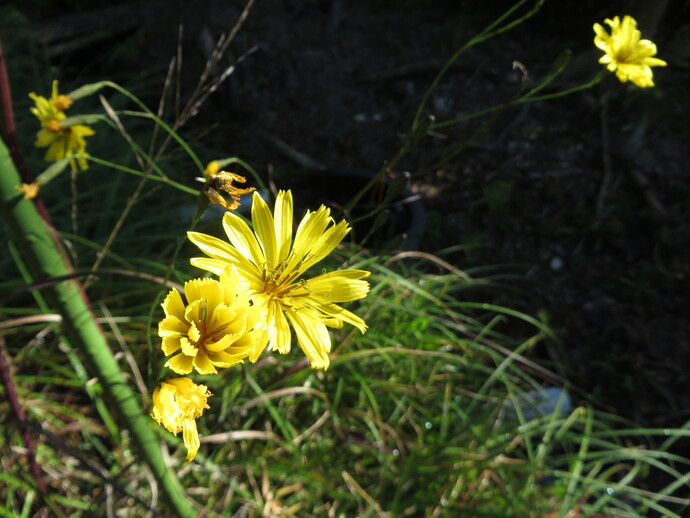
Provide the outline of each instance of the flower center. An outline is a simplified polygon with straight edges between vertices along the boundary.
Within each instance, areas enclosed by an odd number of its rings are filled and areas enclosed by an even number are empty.
[[[57,133],[58,132],[62,129],[62,126],[60,121],[56,119],[50,119],[52,120],[48,120],[45,124],[46,129],[51,132]]]

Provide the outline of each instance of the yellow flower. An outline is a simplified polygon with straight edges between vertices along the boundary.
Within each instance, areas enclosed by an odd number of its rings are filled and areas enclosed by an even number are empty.
[[[183,432],[183,441],[187,451],[186,461],[191,462],[195,457],[200,445],[198,433],[195,419],[201,416],[204,410],[209,408],[207,400],[212,394],[205,385],[197,385],[187,377],[169,379],[162,382],[154,391],[152,397],[153,404],[152,417],[159,425],[164,426],[167,430],[176,435],[181,431]]]
[[[188,232],[188,237],[210,258],[192,258],[191,262],[194,266],[219,274],[230,264],[235,265],[243,288],[256,303],[265,307],[267,324],[266,331],[269,349],[284,353],[290,350],[291,337],[290,324],[295,331],[299,345],[311,362],[311,367],[327,369],[331,342],[327,327],[340,328],[346,321],[365,333],[367,327],[364,320],[335,304],[364,298],[369,290],[369,283],[360,279],[369,276],[370,272],[350,269],[325,273],[306,280],[301,278],[305,271],[327,256],[341,241],[350,230],[345,220],[334,225],[329,209],[324,206],[315,211],[308,211],[299,225],[293,242],[292,236],[293,206],[291,191],[279,191],[273,214],[260,196],[254,192],[252,207],[253,232],[241,218],[229,212],[224,215],[223,224],[230,243],[201,233]]]
[[[58,81],[54,80],[52,87],[52,93],[49,100],[32,92],[28,95],[35,102],[35,106],[29,109],[39,120],[43,124],[53,120],[62,120],[66,118],[64,111],[72,105],[72,99],[68,96],[58,94]]]
[[[593,27],[596,34],[593,43],[606,54],[600,58],[599,62],[606,65],[609,71],[615,72],[618,79],[622,82],[630,81],[640,87],[650,87],[655,86],[652,79],[653,73],[650,67],[655,66],[666,66],[666,62],[653,56],[657,53],[656,45],[649,40],[640,40],[641,33],[637,28],[637,22],[631,17],[626,15],[621,22],[618,16],[612,19],[606,19],[605,23],[611,27],[611,35],[599,24],[595,23]]]
[[[86,144],[85,137],[93,135],[95,132],[91,127],[83,125],[64,126],[56,118],[45,123],[43,128],[38,132],[36,141],[34,145],[37,147],[49,147],[44,158],[48,161],[58,161],[62,159],[80,155],[76,159],[72,159],[70,163],[73,171],[88,169],[88,163],[86,159],[89,155],[86,151]]]
[[[23,198],[28,200],[36,197],[40,189],[41,184],[38,182],[33,182],[30,184],[23,183],[22,186],[15,186],[15,189],[23,193]]]
[[[89,156],[86,150],[86,142],[84,137],[94,135],[94,130],[88,126],[82,125],[65,126],[62,122],[66,117],[64,111],[73,104],[72,97],[58,94],[58,81],[54,80],[51,97],[47,99],[34,93],[28,94],[34,101],[36,105],[29,110],[40,120],[42,128],[37,134],[36,147],[49,147],[44,158],[49,161],[56,161],[76,155],[83,155],[78,158],[70,161],[73,171],[88,169],[88,163],[85,157]]]
[[[221,272],[219,281],[211,279],[196,279],[186,283],[184,289],[187,302],[186,307],[178,291],[172,289],[162,304],[166,316],[159,324],[159,335],[162,339],[162,350],[167,355],[175,354],[164,365],[179,374],[188,374],[194,369],[201,374],[217,373],[216,367],[225,368],[240,363],[243,359],[253,355],[257,349],[261,349],[266,345],[259,343],[264,334],[263,313],[259,306],[252,305],[244,291],[240,289],[236,272],[231,267]]]

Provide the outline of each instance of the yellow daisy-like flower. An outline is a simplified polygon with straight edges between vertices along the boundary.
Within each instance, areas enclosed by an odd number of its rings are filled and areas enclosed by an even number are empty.
[[[175,354],[164,365],[179,374],[189,374],[193,369],[202,374],[218,373],[216,368],[226,368],[241,362],[266,344],[259,343],[264,334],[263,315],[262,308],[252,304],[244,291],[240,289],[239,278],[231,267],[220,272],[219,281],[211,279],[197,279],[187,282],[184,287],[187,303],[186,307],[177,289],[171,291],[162,304],[166,316],[159,324],[159,334],[162,338],[162,350],[167,355]]]
[[[618,79],[622,82],[630,81],[640,87],[653,87],[653,73],[650,67],[655,66],[667,66],[666,62],[653,56],[657,53],[656,45],[649,40],[640,40],[641,34],[637,27],[637,22],[631,17],[626,15],[621,22],[618,16],[612,19],[606,19],[605,23],[611,27],[611,35],[599,24],[595,23],[593,27],[596,35],[594,39],[595,45],[606,53],[600,58],[599,62],[606,65],[609,71],[615,72]]]
[[[241,218],[229,212],[224,215],[223,226],[230,243],[205,234],[188,231],[188,236],[209,258],[191,258],[192,265],[219,274],[229,265],[235,265],[243,288],[256,303],[265,307],[268,348],[283,353],[290,351],[291,337],[290,324],[294,330],[299,344],[314,368],[328,368],[331,342],[327,327],[340,328],[346,321],[365,333],[367,327],[363,319],[335,304],[364,298],[369,290],[369,283],[361,279],[371,275],[368,271],[350,269],[325,273],[309,279],[301,279],[305,271],[327,256],[342,240],[351,228],[344,220],[334,225],[329,209],[324,206],[315,211],[308,211],[300,223],[293,240],[293,203],[291,191],[279,191],[273,214],[262,198],[255,192],[253,196],[252,211],[253,232]],[[259,351],[250,360],[257,358]]]
[[[159,424],[175,435],[182,431],[184,444],[187,449],[186,461],[191,462],[195,457],[200,445],[198,433],[195,419],[201,416],[204,410],[210,408],[206,401],[212,394],[205,385],[197,385],[187,377],[169,379],[162,382],[154,391],[152,396],[153,406],[151,417]]]
[[[42,129],[38,132],[35,147],[49,147],[44,158],[48,161],[58,161],[62,159],[80,155],[76,159],[72,159],[70,163],[73,171],[88,169],[88,163],[86,159],[89,155],[86,151],[86,142],[85,137],[94,135],[94,131],[91,127],[84,125],[63,126],[59,120],[54,119],[44,124]]]

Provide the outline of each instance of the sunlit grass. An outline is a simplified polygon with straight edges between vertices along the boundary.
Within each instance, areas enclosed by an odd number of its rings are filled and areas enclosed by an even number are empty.
[[[332,365],[326,372],[314,371],[297,351],[228,370],[221,376],[198,376],[216,395],[200,426],[202,446],[196,462],[185,466],[182,441],[162,430],[160,435],[188,493],[211,516],[400,516],[644,516],[651,512],[681,517],[688,486],[687,461],[666,451],[673,441],[690,434],[690,430],[658,430],[639,428],[589,407],[569,408],[564,391],[551,400],[551,411],[538,411],[544,401],[542,390],[557,378],[529,358],[533,345],[550,338],[548,329],[526,315],[457,298],[476,283],[454,274],[427,274],[420,265],[385,263],[380,258],[358,255],[349,265],[373,270],[372,293],[358,309],[371,326],[366,334],[344,331],[335,337]],[[45,329],[45,323],[7,329],[4,333],[15,357],[16,379],[32,421],[41,424],[39,460],[54,489],[55,502],[74,516],[97,515],[109,506],[143,516],[149,501],[155,508],[155,483],[127,449],[127,438],[117,433],[117,421],[108,423],[84,388],[90,381],[80,376],[79,360],[71,357],[50,331],[39,341],[30,341]],[[101,278],[94,286],[100,315],[129,379],[143,392],[156,384],[161,358],[145,344],[154,330],[145,317],[158,286],[138,280],[115,285]],[[22,446],[16,431],[3,434],[4,500],[16,514],[33,490],[20,461]],[[530,323],[532,332],[518,338],[504,333],[517,318]],[[673,481],[664,488],[647,489],[663,472]]]

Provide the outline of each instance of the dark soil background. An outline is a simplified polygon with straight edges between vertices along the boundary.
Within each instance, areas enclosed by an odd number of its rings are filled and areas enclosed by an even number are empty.
[[[433,133],[388,173],[391,178],[410,172],[410,192],[426,206],[426,229],[417,246],[465,270],[498,264],[498,271],[514,275],[513,289],[492,291],[493,302],[546,317],[562,342],[536,351],[551,367],[595,398],[600,405],[650,427],[683,426],[690,418],[688,305],[690,189],[690,128],[687,121],[690,105],[690,9],[685,2],[658,2],[666,7],[650,14],[644,2],[550,2],[534,17],[517,28],[468,50],[453,66],[431,98],[425,114],[440,122],[512,99],[522,89],[538,85],[563,50],[573,52],[569,66],[545,92],[563,90],[587,82],[598,73],[600,52],[593,46],[592,24],[615,15],[638,14],[643,37],[653,38],[669,67],[655,69],[656,88],[644,90],[609,77],[592,89],[551,101],[520,106]],[[411,0],[367,2],[257,0],[232,45],[224,65],[240,64],[189,124],[188,130],[211,129],[199,141],[218,156],[240,156],[281,189],[306,178],[318,188],[319,201],[338,205],[342,185],[331,179],[335,171],[379,171],[401,146],[422,96],[448,57],[513,3],[505,1],[464,2]],[[124,3],[104,16],[101,10],[114,7],[101,2],[33,2],[16,4],[35,40],[31,48],[70,86],[107,78],[129,87],[156,107],[168,64],[177,51],[179,23],[184,25],[182,93],[191,91],[217,38],[233,26],[246,3],[234,1]],[[46,33],[74,22],[84,30],[64,41],[78,41],[73,49],[60,50]],[[438,162],[447,152],[463,144],[463,150],[446,162]],[[96,35],[87,45],[77,43],[84,33]],[[47,92],[49,82],[32,88]],[[94,28],[94,19],[105,23],[105,28]]]

